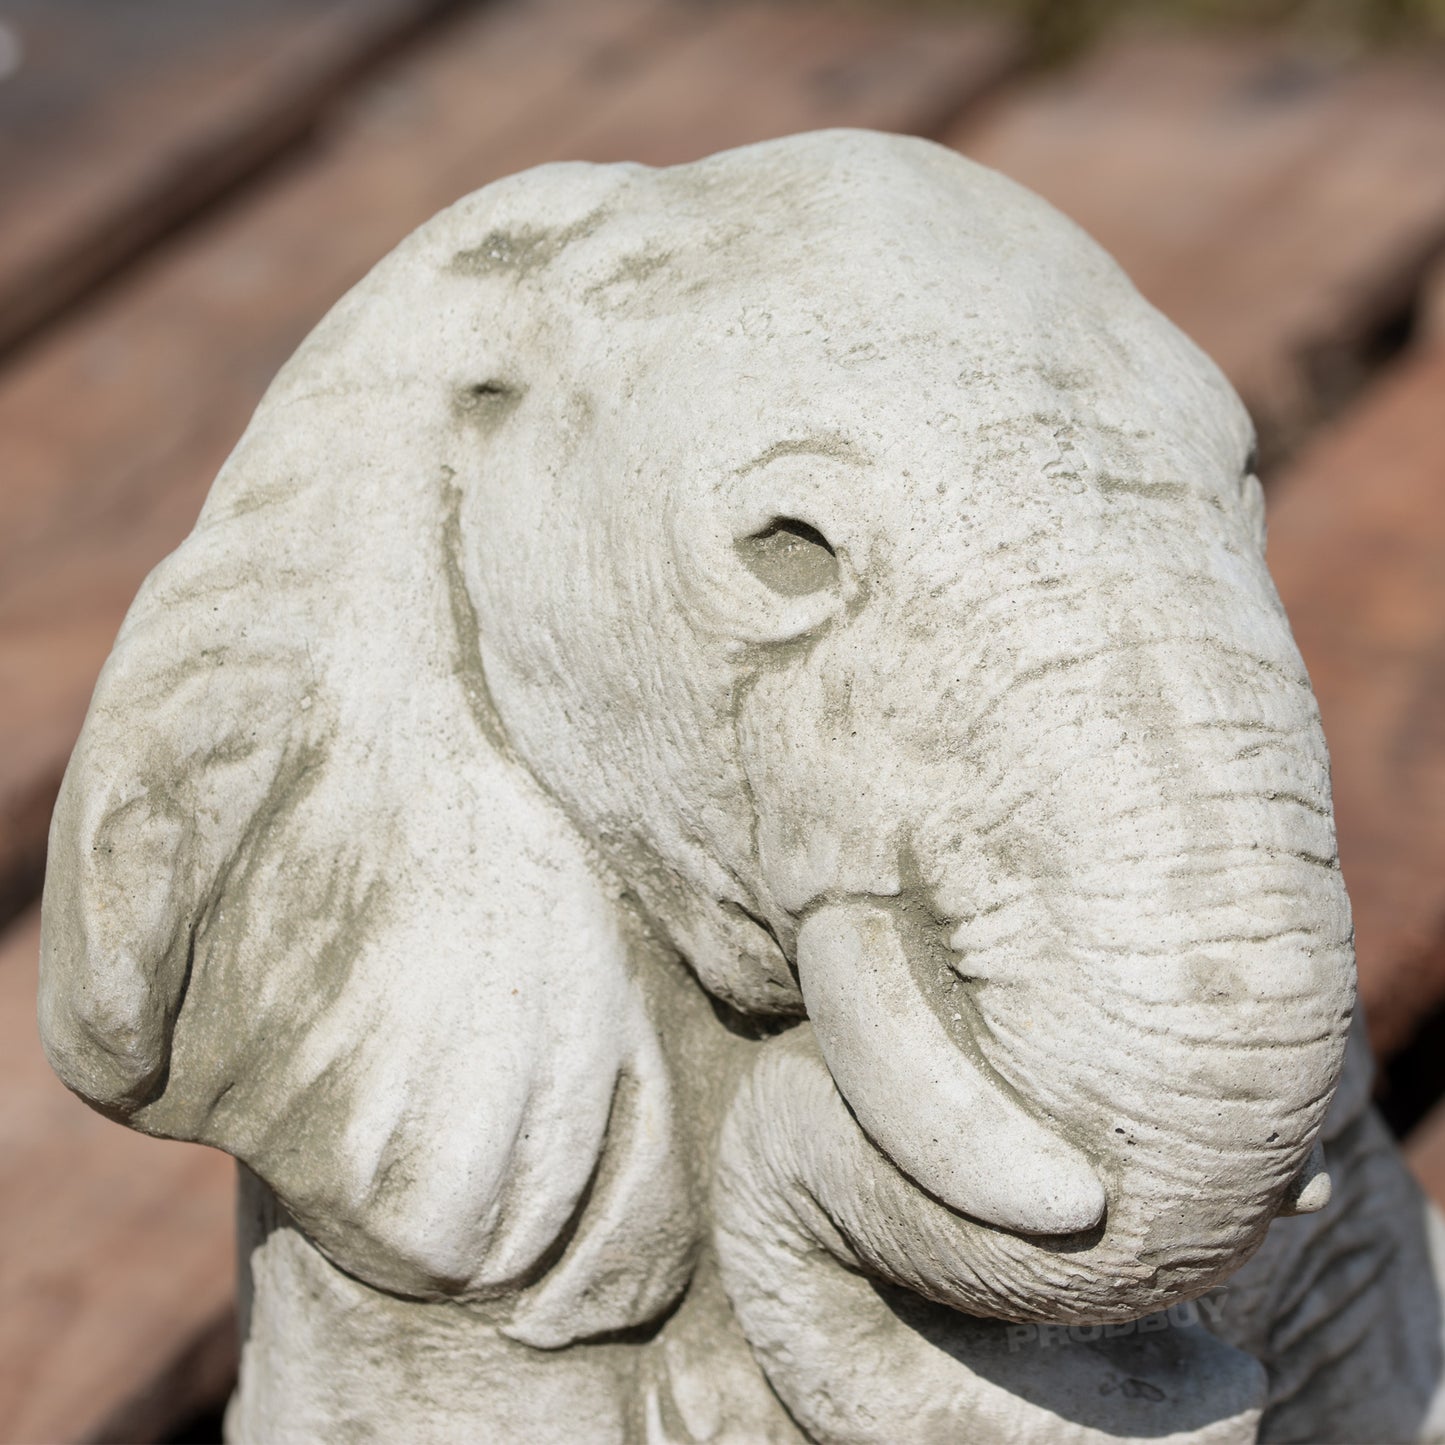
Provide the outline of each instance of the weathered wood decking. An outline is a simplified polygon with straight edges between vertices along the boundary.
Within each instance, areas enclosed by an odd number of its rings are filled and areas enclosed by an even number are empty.
[[[1414,56],[1339,60],[1278,39],[1117,34],[1055,72],[1034,68],[1021,34],[991,20],[821,5],[634,0],[315,0],[255,3],[152,0],[154,31],[138,36],[96,0],[26,0],[6,13],[29,49],[22,70],[0,85],[0,438],[0,913],[10,925],[0,947],[0,1440],[152,1439],[223,1390],[230,1357],[229,1162],[205,1151],[140,1139],[90,1114],[49,1076],[33,1032],[36,908],[49,808],[98,668],[137,584],[181,538],[271,374],[336,297],[410,229],[456,196],[516,169],[557,157],[670,163],[774,134],[829,125],[875,126],[935,136],[1037,188],[1099,236],[1152,299],[1214,353],[1257,414],[1270,463],[1271,561],[1318,690],[1334,758],[1343,865],[1356,907],[1362,989],[1378,1048],[1396,1058],[1415,1113],[1445,1085],[1424,1053],[1445,1005],[1445,338],[1408,327],[1445,248],[1445,58]],[[1422,1171],[1445,1198],[1445,1115],[1422,1124],[1411,1142]]]

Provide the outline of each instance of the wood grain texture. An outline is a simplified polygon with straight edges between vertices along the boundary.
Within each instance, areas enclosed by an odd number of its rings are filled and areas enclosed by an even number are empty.
[[[1362,998],[1376,1051],[1387,1057],[1405,1044],[1427,1013],[1445,1002],[1445,403],[1445,344],[1411,354],[1382,376],[1358,406],[1319,438],[1275,484],[1269,498],[1269,561],[1316,689],[1331,754],[1341,860],[1354,911]]]
[[[19,700],[0,714],[0,908],[34,889],[43,852],[44,822],[97,671],[141,577],[187,532],[208,486],[271,376],[334,300],[411,229],[453,199],[512,170],[563,157],[675,160],[810,125],[854,124],[921,130],[951,114],[1013,64],[1017,54],[1006,33],[989,23],[824,19],[818,9],[682,5],[661,0],[530,0],[492,5],[438,30],[361,91],[286,174],[198,223],[135,269],[126,282],[47,332],[0,376],[0,433],[6,436],[6,486],[0,490],[0,689]]]
[[[1012,90],[948,134],[950,143],[1034,188],[1078,221],[1115,256],[1148,297],[1211,353],[1242,392],[1261,427],[1267,454],[1282,455],[1359,382],[1380,337],[1408,308],[1431,256],[1445,243],[1445,68],[1421,58],[1346,59],[1267,39],[1139,36],[1108,41],[1074,68]]]
[[[52,316],[107,273],[265,161],[299,139],[349,78],[447,5],[448,0],[131,0],[9,0],[3,18],[20,51],[19,69],[0,88],[0,349]]]
[[[0,1302],[0,1440],[13,1442],[153,1439],[183,1416],[223,1395],[235,1354],[232,1326],[234,1165],[226,1156],[200,1147],[144,1138],[95,1114],[60,1085],[43,1056],[35,1024],[39,913],[33,911],[0,940],[0,1189]],[[162,1409],[148,1385],[158,1379],[169,1383]]]

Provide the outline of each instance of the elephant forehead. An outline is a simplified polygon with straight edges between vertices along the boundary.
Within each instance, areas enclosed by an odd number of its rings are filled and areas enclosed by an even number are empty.
[[[1123,370],[1158,387],[1158,370],[1208,371],[1208,365],[1143,301],[1109,257],[1059,212],[1004,178],[939,147],[905,138],[856,131],[792,137],[656,172],[637,167],[546,167],[488,188],[434,220],[399,259],[406,274],[429,270],[448,280],[450,315],[465,316],[467,294],[485,309],[501,298],[523,298],[525,311],[560,313],[592,333],[591,370],[670,375],[690,352],[703,369],[733,351],[776,386],[797,375],[798,356],[778,357],[774,349],[784,338],[807,339],[812,356],[834,373],[893,359],[920,378],[940,375],[983,392],[1013,371],[1052,371],[1056,383],[1100,391],[1105,372]]]
[[[969,337],[893,335],[881,328],[800,327],[791,335],[772,334],[764,344],[733,334],[656,343],[654,364],[637,364],[622,390],[626,430],[615,438],[619,475],[648,511],[667,498],[788,513],[788,498],[806,492],[820,509],[809,521],[837,542],[889,535],[921,545],[987,533],[995,545],[1023,535],[1063,529],[1082,539],[1093,517],[1111,527],[1143,502],[1160,522],[1171,518],[1170,504],[1199,503],[1237,486],[1248,445],[1247,427],[1202,397],[1173,411],[1144,396],[1132,377],[1106,361],[1061,372],[1051,352],[1002,358],[985,368]],[[648,404],[640,415],[634,398],[645,384]]]
[[[1188,341],[1131,294],[1113,317],[1100,317],[1092,305],[1043,304],[1019,290],[977,304],[966,277],[943,286],[908,285],[865,271],[855,275],[811,255],[807,265],[832,276],[838,294],[822,299],[792,284],[788,274],[689,304],[686,314],[601,330],[580,353],[602,406],[624,420],[633,474],[650,487],[665,467],[669,490],[714,491],[733,475],[753,474],[750,491],[765,490],[770,474],[759,465],[808,454],[846,504],[855,485],[883,521],[885,505],[905,500],[926,512],[982,489],[1042,497],[1048,505],[1082,491],[1118,496],[1162,484],[1153,499],[1236,480],[1250,444],[1250,424],[1226,383]],[[871,474],[829,465],[844,454]]]
[[[1238,449],[1248,423],[1216,370],[1140,297],[1110,259],[1072,223],[1020,187],[939,147],[899,137],[838,131],[791,138],[656,172],[639,167],[548,166],[487,188],[431,221],[341,305],[289,370],[310,391],[354,357],[371,383],[505,381],[521,393],[587,394],[621,420],[623,449],[668,457],[673,491],[803,435],[846,431],[887,463],[886,475],[927,486],[983,468],[1028,474],[1052,462],[1128,475],[1141,451],[1176,453],[1164,466],[1179,471],[1190,448]],[[1042,454],[1057,440],[1063,459]]]

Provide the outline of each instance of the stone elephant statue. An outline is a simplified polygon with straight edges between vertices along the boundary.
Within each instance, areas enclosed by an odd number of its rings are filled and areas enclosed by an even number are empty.
[[[1440,1431],[1439,1231],[1367,1106],[1368,1059],[1350,1037],[1354,965],[1317,708],[1266,567],[1249,420],[1223,378],[1078,229],[1016,185],[926,141],[833,131],[756,146],[674,169],[555,164],[488,186],[424,225],[335,307],[274,381],[185,544],[146,580],[102,675],[56,811],[44,907],[41,1027],[53,1067],[81,1097],[132,1128],[221,1147],[242,1162],[244,1357],[227,1429],[233,1440],[1039,1441],[1426,1438]]]

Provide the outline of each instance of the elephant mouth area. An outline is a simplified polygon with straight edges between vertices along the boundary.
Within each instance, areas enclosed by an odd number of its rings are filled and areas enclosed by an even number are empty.
[[[866,895],[824,902],[806,916],[797,934],[797,967],[802,994],[818,1045],[839,1092],[862,1131],[891,1163],[926,1193],[951,1210],[1022,1235],[1077,1239],[1103,1228],[1108,1202],[1103,1182],[1084,1151],[1060,1133],[991,1067],[979,1044],[977,1011],[959,983],[953,957],[935,921],[917,918],[907,899],[881,899]]]

